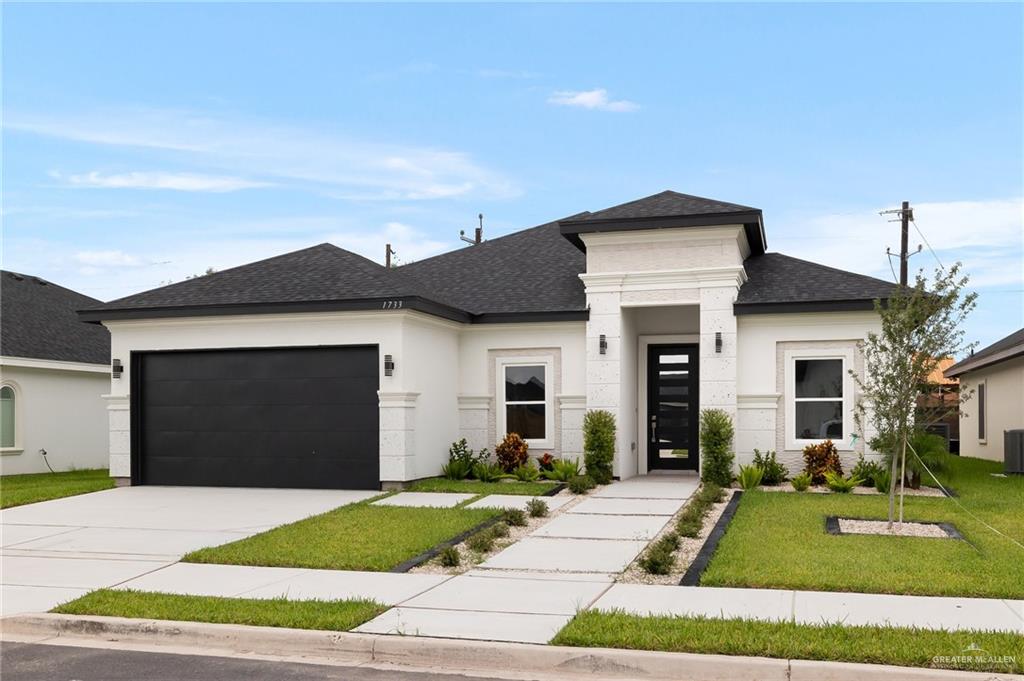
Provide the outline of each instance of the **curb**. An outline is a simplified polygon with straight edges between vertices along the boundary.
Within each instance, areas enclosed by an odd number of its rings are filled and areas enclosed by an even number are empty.
[[[0,634],[4,640],[27,640],[41,644],[87,645],[89,641],[115,643],[129,649],[134,645],[196,655],[232,656],[241,655],[290,659],[312,663],[359,665],[368,664],[426,668],[450,673],[533,674],[557,674],[564,678],[640,679],[686,681],[926,681],[1021,679],[1012,675],[876,665],[732,656],[589,648],[402,636],[375,635],[237,625],[52,614],[9,616],[0,620]]]

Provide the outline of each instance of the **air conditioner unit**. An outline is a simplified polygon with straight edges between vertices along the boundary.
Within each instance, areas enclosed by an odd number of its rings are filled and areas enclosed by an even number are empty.
[[[1024,429],[1017,429],[1004,431],[1004,464],[1005,473],[1010,474],[1024,474]]]

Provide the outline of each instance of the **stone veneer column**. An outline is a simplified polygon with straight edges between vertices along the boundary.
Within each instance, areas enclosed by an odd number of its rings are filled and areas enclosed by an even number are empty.
[[[415,454],[415,410],[419,392],[389,392],[379,391],[379,425],[380,479],[382,483],[407,481],[412,479],[415,474],[414,458]]]
[[[109,430],[109,472],[111,477],[119,479],[119,484],[130,484],[131,472],[131,438],[130,395],[103,395],[107,402]]]
[[[459,437],[466,439],[469,447],[476,451],[486,448],[491,449],[494,443],[489,443],[489,418],[494,400],[490,395],[460,395],[457,397],[459,422]]]
[[[733,309],[737,289],[734,285],[717,287],[701,287],[700,292],[700,334],[699,399],[701,409],[716,408],[726,411],[732,418],[735,426],[737,414],[737,324]],[[716,352],[716,331],[722,334],[722,352]]]
[[[560,456],[570,458],[579,458],[582,462],[583,450],[583,419],[586,412],[587,404],[587,396],[565,395],[557,395],[557,407],[560,411],[561,421],[561,440],[559,450]]]
[[[621,291],[597,292],[588,291],[587,300],[590,307],[590,313],[586,329],[586,376],[587,392],[585,409],[606,409],[614,416],[617,424],[621,424],[621,358],[622,330]],[[614,474],[619,476],[621,444],[617,442],[617,449],[615,457]],[[602,334],[606,336],[607,348],[605,355],[600,354],[600,338]],[[619,428],[619,440],[623,437],[622,429]]]

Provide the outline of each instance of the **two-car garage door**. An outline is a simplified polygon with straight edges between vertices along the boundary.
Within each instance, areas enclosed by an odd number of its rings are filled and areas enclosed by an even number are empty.
[[[376,346],[348,346],[138,353],[133,356],[132,393],[133,431],[133,484],[313,488],[379,489],[378,418],[378,350]]]

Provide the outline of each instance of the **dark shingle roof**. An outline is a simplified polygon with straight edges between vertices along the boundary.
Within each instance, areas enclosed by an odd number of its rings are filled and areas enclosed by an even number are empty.
[[[586,311],[586,303],[583,285],[578,275],[585,270],[585,255],[561,236],[558,222],[553,222],[406,265],[400,269],[430,287],[446,303],[476,315],[545,312]]]
[[[1017,357],[1024,355],[1024,327],[1006,337],[980,350],[949,368],[945,372],[945,376],[951,378],[969,371],[987,367]]]
[[[118,299],[105,304],[84,306],[87,319],[101,319],[103,310],[143,310],[161,308],[181,308],[303,304],[358,300],[373,301],[430,295],[428,288],[404,275],[399,269],[388,269],[368,259],[327,243],[315,246]]]
[[[626,220],[652,218],[722,214],[758,211],[758,209],[737,204],[667,190],[656,194],[587,214],[581,218],[572,218],[572,222],[590,222],[602,220]]]
[[[777,253],[766,253],[748,258],[744,265],[749,280],[740,288],[735,307],[736,314],[781,311],[783,306],[792,306],[798,312],[797,306],[804,305],[808,311],[815,307],[823,309],[872,309],[874,298],[887,299],[896,285],[890,282],[818,264]]]
[[[0,354],[12,357],[101,364],[106,364],[110,358],[110,335],[105,327],[80,322],[75,311],[84,307],[98,305],[100,301],[34,276],[2,270],[0,277]]]

